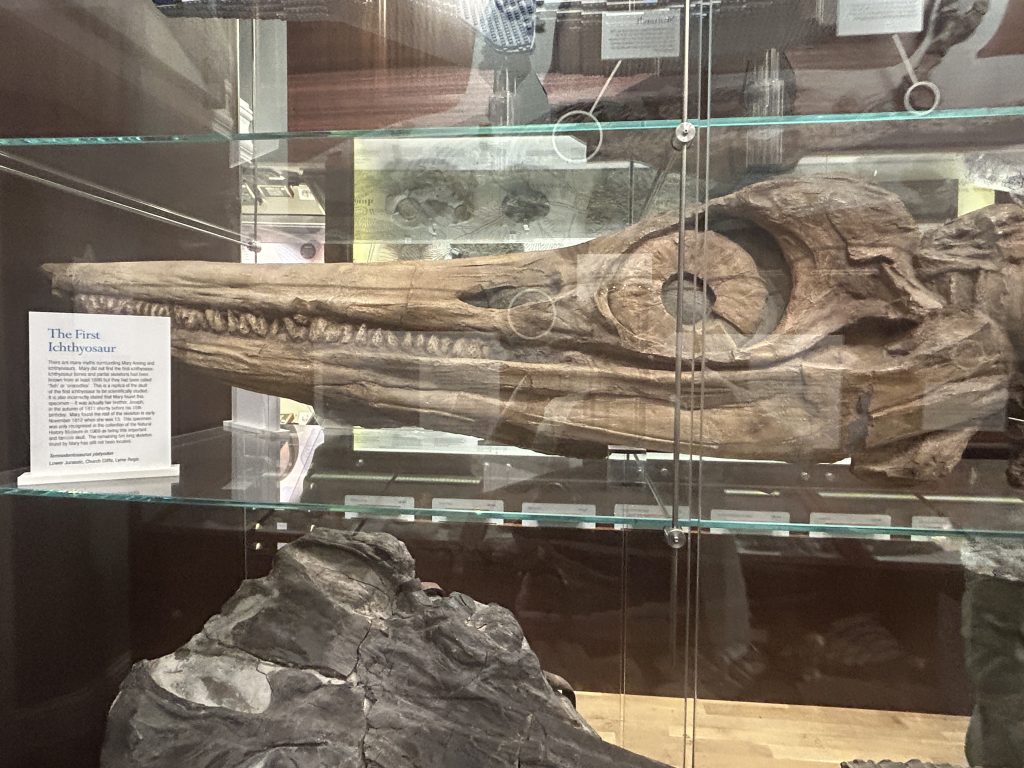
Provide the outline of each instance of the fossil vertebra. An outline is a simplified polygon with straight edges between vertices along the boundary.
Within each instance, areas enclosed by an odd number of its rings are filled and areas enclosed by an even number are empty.
[[[685,274],[677,280],[678,231],[675,220],[651,218],[613,234],[568,248],[443,262],[264,266],[192,262],[159,262],[47,265],[55,287],[89,312],[170,315],[174,354],[182,360],[240,387],[292,398],[363,423],[417,424],[557,453],[601,453],[609,444],[672,449],[676,291],[685,290],[681,344],[685,357],[681,408],[702,410],[697,451],[739,458],[830,461],[851,455],[856,473],[906,480],[931,479],[951,470],[976,429],[1002,416],[1009,398],[1017,396],[1016,359],[1024,334],[1024,209],[1015,205],[989,206],[923,235],[898,197],[878,187],[851,179],[785,177],[756,184],[710,202],[702,213],[720,232],[685,232]]]

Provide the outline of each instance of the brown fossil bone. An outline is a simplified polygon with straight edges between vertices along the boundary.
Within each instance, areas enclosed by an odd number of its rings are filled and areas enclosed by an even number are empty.
[[[673,445],[675,292],[683,289],[682,346],[685,356],[681,408],[701,411],[700,445],[683,447],[729,457],[821,461],[851,456],[855,473],[907,481],[939,477],[956,465],[970,436],[982,425],[1000,419],[1015,392],[1017,352],[1024,320],[1024,209],[994,205],[923,235],[898,197],[876,186],[845,178],[780,177],[712,201],[703,213],[718,232],[685,232],[686,273],[676,275],[678,231],[675,220],[653,219],[569,248],[444,262],[262,266],[169,262],[47,265],[55,288],[86,312],[170,315],[175,356],[233,385],[303,401],[356,422],[411,424],[484,437],[549,452],[595,455],[613,443],[666,451]]]

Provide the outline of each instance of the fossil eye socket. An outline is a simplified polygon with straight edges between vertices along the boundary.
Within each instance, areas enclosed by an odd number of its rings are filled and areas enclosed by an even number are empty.
[[[674,274],[662,284],[661,297],[664,308],[673,317],[681,317],[683,325],[694,326],[712,316],[716,297],[713,289],[700,277],[685,271],[681,280]]]
[[[677,274],[678,244],[674,231],[648,239],[635,252],[625,255],[616,280],[607,293],[607,314],[616,326],[623,344],[634,352],[665,357],[674,357],[677,312],[681,321],[682,348],[686,357],[700,357],[712,362],[731,362],[736,351],[775,327],[781,315],[771,285],[748,250],[717,232],[698,233],[687,230],[684,255],[687,268],[680,279]]]

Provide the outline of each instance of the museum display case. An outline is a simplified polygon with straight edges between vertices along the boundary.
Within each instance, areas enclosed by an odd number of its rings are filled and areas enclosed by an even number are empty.
[[[12,107],[0,115],[0,334],[6,373],[0,413],[0,706],[16,734],[0,764],[72,766],[800,766],[895,764],[1022,765],[1020,596],[1024,579],[1024,452],[1020,355],[1024,326],[1024,5],[1018,0],[749,0],[618,2],[512,0],[79,0],[0,9],[0,81]]]

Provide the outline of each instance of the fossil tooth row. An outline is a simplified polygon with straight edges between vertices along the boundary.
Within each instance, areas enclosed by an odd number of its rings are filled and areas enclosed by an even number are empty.
[[[323,317],[311,317],[299,314],[270,318],[258,313],[157,303],[96,294],[82,294],[75,297],[76,309],[90,313],[157,316],[169,317],[174,326],[191,331],[203,331],[247,337],[267,337],[284,336],[295,342],[307,342],[318,345],[339,344],[357,344],[389,350],[403,350],[444,357],[484,358],[492,356],[495,350],[487,340],[434,333],[407,331],[403,332],[357,324],[335,322]]]

